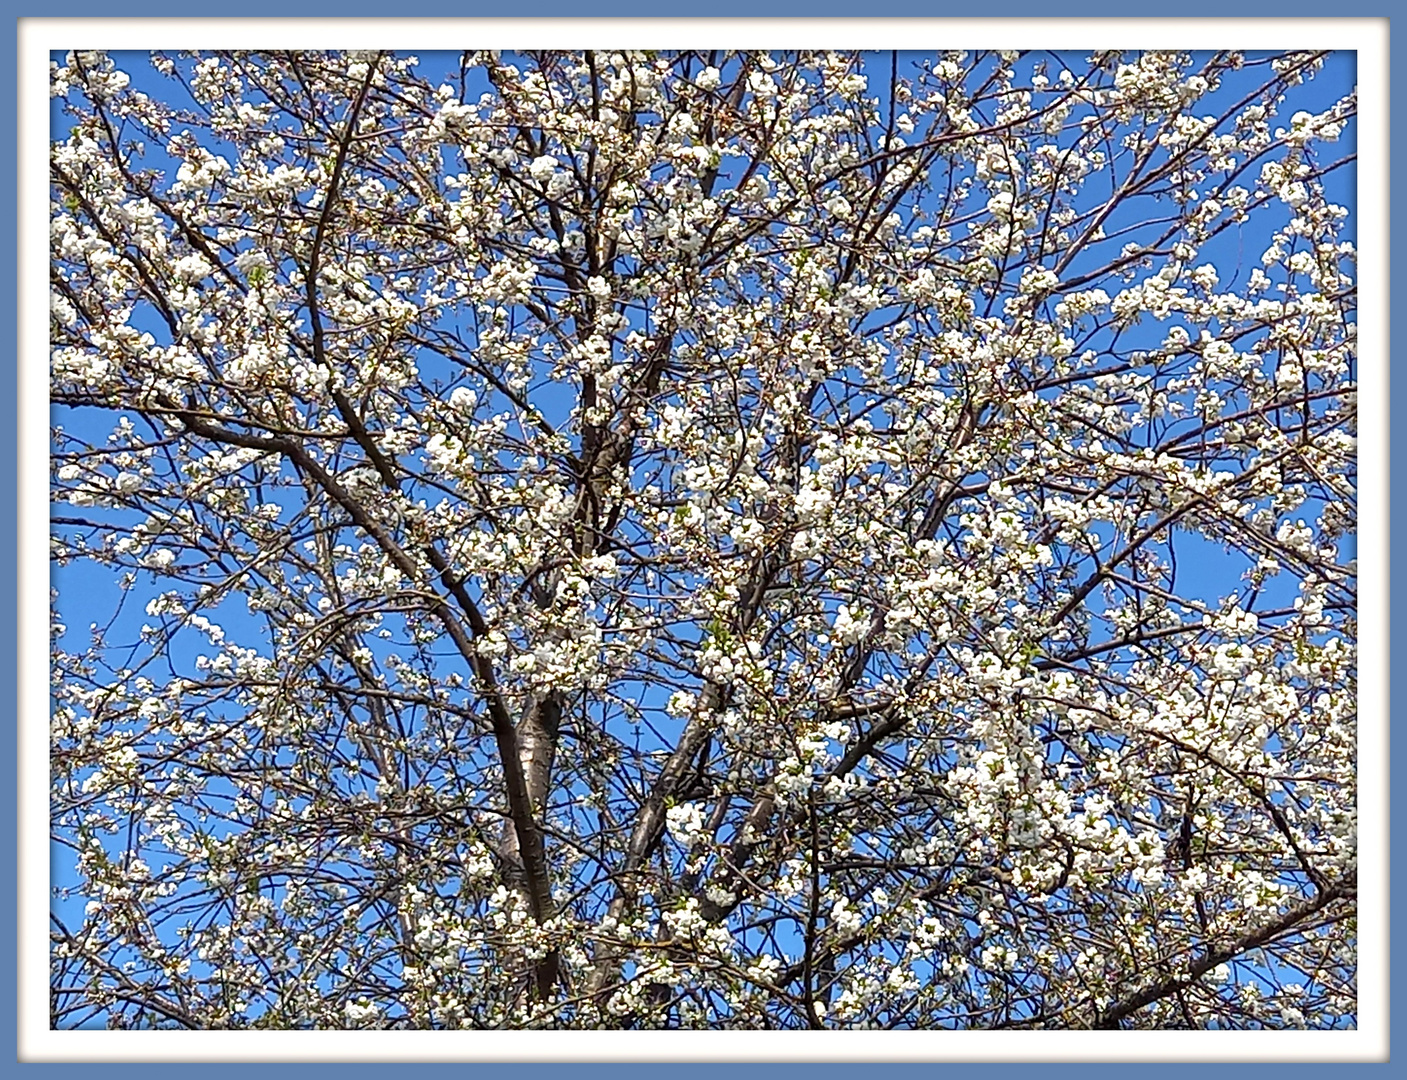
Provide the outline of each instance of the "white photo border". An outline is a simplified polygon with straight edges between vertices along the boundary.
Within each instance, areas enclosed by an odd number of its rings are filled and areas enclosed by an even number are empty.
[[[218,1061],[741,1062],[1109,1062],[1113,1061],[1380,1062],[1388,1059],[1389,488],[1388,479],[1388,19],[1208,18],[921,19],[293,18],[282,19],[26,18],[18,20],[19,132],[18,665],[19,903],[18,1058],[20,1062]],[[454,48],[456,40],[488,48],[678,47],[783,48],[1001,47],[1090,50],[1108,48],[1324,48],[1356,51],[1359,87],[1357,216],[1360,376],[1371,392],[1359,397],[1358,564],[1369,587],[1359,593],[1359,934],[1358,1026],[1352,1031],[1096,1032],[875,1031],[803,1032],[420,1031],[194,1032],[56,1031],[48,1028],[48,555],[48,65],[50,52],[76,47],[113,49],[242,48]]]

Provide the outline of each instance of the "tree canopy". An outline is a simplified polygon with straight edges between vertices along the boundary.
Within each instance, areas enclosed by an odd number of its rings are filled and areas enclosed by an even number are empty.
[[[71,54],[53,60],[51,383],[53,408],[52,1025],[132,1027],[1228,1028],[1353,1026],[1355,1019],[1355,319],[1352,58],[1323,54],[590,52]]]

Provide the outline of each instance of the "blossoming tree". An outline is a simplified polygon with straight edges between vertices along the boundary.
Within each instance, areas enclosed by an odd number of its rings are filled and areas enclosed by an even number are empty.
[[[417,57],[395,54],[66,55],[51,70],[64,118],[52,144],[52,354],[54,539],[52,1020],[55,1027],[1165,1027],[1352,1026],[1355,1015],[1354,252],[1347,209],[1354,99],[1325,55],[588,53]]]

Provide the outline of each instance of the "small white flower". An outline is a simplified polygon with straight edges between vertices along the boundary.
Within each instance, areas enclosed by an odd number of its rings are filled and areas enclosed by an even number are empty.
[[[472,390],[466,387],[458,387],[450,394],[450,406],[456,410],[465,413],[472,412],[478,402],[477,394]]]
[[[721,83],[721,73],[716,67],[707,66],[695,76],[694,83],[700,90],[709,91],[718,87]]]
[[[540,182],[546,182],[555,172],[559,163],[555,157],[548,155],[544,155],[533,160],[529,166],[529,171],[533,178]]]
[[[213,272],[213,267],[201,254],[190,254],[176,261],[172,266],[172,273],[178,280],[189,283],[197,282],[210,276]]]
[[[666,826],[672,837],[686,849],[690,849],[696,845],[701,838],[704,827],[703,811],[696,803],[679,803],[666,810]]]

